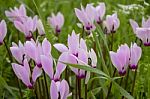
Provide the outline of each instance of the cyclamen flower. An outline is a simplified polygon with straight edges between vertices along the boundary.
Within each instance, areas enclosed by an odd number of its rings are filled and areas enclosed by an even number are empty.
[[[68,54],[74,57],[70,57],[68,61],[67,59],[68,63],[77,64],[84,65],[86,64],[87,66],[88,62],[88,56],[87,47],[85,41],[82,39],[79,40],[79,35],[76,35],[74,31],[73,30],[72,35],[69,35],[68,38],[68,47],[67,47],[63,44],[57,43],[59,44],[54,44],[54,47],[59,51],[63,53],[67,53],[65,52],[70,53]],[[86,75],[85,71],[80,69],[74,68],[71,67],[71,70],[76,74],[78,78],[85,78]]]
[[[94,68],[96,68],[97,64],[97,57],[95,51],[92,49],[91,49],[88,54],[89,54],[89,58],[91,62],[91,66]]]
[[[75,13],[80,22],[83,24],[85,30],[89,32],[95,30],[94,19],[95,21],[95,15],[96,11],[92,4],[87,4],[85,10],[81,4],[81,10],[80,10],[76,8],[75,9]]]
[[[2,20],[0,23],[0,45],[4,44],[3,43],[3,41],[7,33],[7,28],[5,20]]]
[[[65,52],[60,55],[57,63],[56,69],[54,72],[53,65],[53,61],[52,57],[44,55],[41,55],[41,59],[42,67],[43,69],[50,78],[51,80],[58,81],[60,80],[61,75],[65,69],[66,68],[66,64],[65,64],[61,62],[65,62],[68,63],[69,61],[67,60],[71,60],[74,58],[68,54],[70,53]]]
[[[96,9],[95,17],[95,21],[99,24],[102,23],[103,17],[105,14],[106,8],[105,7],[105,3],[100,3],[98,4],[100,5],[96,6],[95,10]]]
[[[50,88],[50,95],[51,99],[67,99],[68,96],[70,96],[69,91],[69,86],[66,80],[64,80],[56,82],[52,80]]]
[[[15,64],[17,63],[12,63],[12,66],[13,70],[18,78],[18,79],[22,80],[22,81],[27,87],[31,89],[32,87],[33,89],[33,86],[36,80],[42,73],[42,69],[41,69],[36,66],[34,68],[32,73],[32,77],[31,77],[31,73],[29,65],[27,59],[25,59],[23,63],[23,65]],[[32,79],[30,82],[30,76]]]
[[[150,17],[146,22],[143,16],[142,23],[142,27],[138,27],[140,26],[136,23],[138,22],[133,21],[135,20],[130,19],[130,23],[132,27],[134,32],[138,38],[142,40],[143,44],[146,46],[150,46]]]
[[[10,21],[14,22],[15,21],[24,22],[26,19],[27,18],[25,6],[22,4],[21,4],[19,8],[14,7],[14,9],[10,8],[10,11],[5,11],[5,15],[7,16]]]
[[[123,44],[125,45],[121,45],[117,51],[117,52],[110,51],[110,54],[111,60],[113,64],[117,69],[118,70],[120,75],[122,75],[122,76],[126,74],[126,70],[128,66],[129,62],[130,54],[130,50],[127,44]]]
[[[40,36],[45,35],[45,31],[42,21],[39,19],[37,23],[37,27],[39,35],[42,35]]]
[[[53,12],[51,17],[48,17],[48,22],[52,27],[53,28],[54,28],[56,33],[59,34],[61,31],[61,29],[64,24],[64,17],[62,13],[58,12],[57,15],[54,15]]]
[[[12,43],[12,47],[10,47],[10,50],[14,58],[21,64],[23,64],[23,60],[26,58],[24,46],[19,40],[19,44],[17,45],[16,43]]]
[[[27,55],[28,56],[35,61],[36,64],[39,68],[43,66],[41,64],[41,60],[40,56],[42,55],[51,56],[51,45],[49,41],[45,38],[42,43],[42,45],[37,41],[36,43],[32,38],[31,41],[27,41],[25,44],[25,51]]]
[[[38,18],[36,17],[38,16],[34,16],[33,19],[30,17],[28,17],[26,21],[22,22],[18,21],[14,21],[14,24],[17,29],[21,32],[24,33],[25,36],[27,40],[30,40],[32,38],[33,34],[32,33],[36,31]]]
[[[141,57],[142,51],[140,47],[139,46],[138,47],[136,43],[132,44],[131,42],[130,53],[130,63],[129,67],[134,70],[138,67],[137,66],[138,62]]]
[[[115,33],[118,28],[119,28],[120,22],[120,21],[117,16],[117,13],[112,14],[114,15],[107,15],[106,17],[106,21],[105,19],[104,24],[106,28],[106,33]]]

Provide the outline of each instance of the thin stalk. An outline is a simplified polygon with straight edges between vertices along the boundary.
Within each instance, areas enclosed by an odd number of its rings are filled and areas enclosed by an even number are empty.
[[[84,30],[84,25],[82,28],[82,35],[81,33],[82,36],[80,37],[84,38],[85,33],[84,35],[85,31]]]
[[[42,97],[41,92],[42,94],[41,87],[40,80],[39,78],[37,82],[38,84],[38,92],[40,93],[38,93],[40,97],[40,99],[42,98],[41,95]]]
[[[85,84],[85,99],[87,99],[87,84]]]
[[[45,84],[46,89],[46,93],[48,98],[49,99],[49,95],[47,83],[46,76],[45,72],[43,70]]]
[[[37,92],[38,94],[37,89],[37,83],[36,83],[34,88],[33,91],[35,94],[36,99],[39,99],[38,96]]]
[[[12,56],[10,51],[4,39],[3,43],[4,41],[4,45],[6,49],[9,56],[10,62],[13,62]],[[21,89],[20,83],[18,78],[16,78],[16,81],[19,89],[20,97],[22,99],[23,99],[23,95]],[[15,77],[16,77],[14,73],[13,71],[14,78]]]
[[[79,77],[78,82],[78,93],[79,99],[81,99],[81,79]]]
[[[75,95],[75,99],[78,99],[77,95],[78,97],[78,79],[76,75],[76,84],[75,88],[76,90]]]
[[[133,82],[132,84],[131,95],[133,95],[134,91],[135,82],[137,73],[137,68],[135,71]]]
[[[111,81],[108,91],[108,95],[107,93],[106,99],[110,98],[109,97],[109,95],[111,91],[112,86],[112,82]],[[114,77],[117,69],[115,68],[113,75],[113,77]]]
[[[128,67],[127,74],[125,85],[125,89],[126,91],[128,81],[129,75],[129,69]]]

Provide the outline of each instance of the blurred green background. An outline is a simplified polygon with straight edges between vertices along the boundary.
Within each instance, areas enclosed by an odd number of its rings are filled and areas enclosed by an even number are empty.
[[[32,16],[37,15],[41,17],[44,24],[45,28],[47,34],[46,35],[53,45],[57,40],[58,38],[56,38],[53,32],[53,31],[47,23],[47,17],[51,15],[52,12],[56,13],[60,11],[61,12],[62,12],[65,18],[65,24],[62,29],[62,33],[60,34],[59,38],[59,42],[66,43],[68,34],[70,34],[73,29],[79,34],[82,30],[77,25],[79,22],[75,15],[74,10],[74,8],[80,8],[81,3],[85,6],[88,3],[95,3],[93,4],[97,6],[98,2],[105,2],[106,6],[106,14],[104,15],[110,14],[114,14],[112,13],[117,12],[120,20],[120,26],[116,33],[114,37],[114,50],[116,50],[120,44],[126,43],[130,46],[130,43],[135,41],[135,36],[129,23],[129,19],[133,19],[136,20],[141,26],[141,20],[143,16],[147,19],[150,14],[150,0],[97,0],[34,0],[21,0],[0,0],[0,20],[5,19],[7,23],[8,33],[6,38],[7,44],[10,48],[12,42],[17,42],[18,40],[17,34],[18,32],[13,25],[7,18],[5,15],[5,10],[9,10],[9,8],[13,8],[14,6],[18,7],[22,3],[26,5],[27,13],[28,16]],[[11,99],[12,95],[18,95],[18,91],[11,67],[11,66],[5,46],[0,46],[0,99]],[[140,61],[139,65],[138,74],[135,87],[135,93],[137,93],[137,95],[138,99],[148,99],[145,97],[150,97],[150,61],[150,47],[146,47],[142,46],[143,51],[142,58]],[[24,42],[23,34],[20,34],[20,40]],[[88,45],[90,48],[92,45],[89,39],[87,39]],[[58,57],[58,52],[57,54],[55,53],[54,57]],[[132,80],[133,76],[131,72],[130,77]],[[27,95],[29,94],[27,90],[24,94]]]

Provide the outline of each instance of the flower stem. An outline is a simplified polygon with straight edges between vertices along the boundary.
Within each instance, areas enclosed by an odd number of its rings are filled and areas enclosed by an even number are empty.
[[[126,91],[128,81],[129,75],[129,67],[127,70],[127,75],[125,85],[125,89]]]
[[[137,73],[137,68],[135,71],[133,82],[132,84],[131,95],[133,95],[134,91],[135,82]]]
[[[79,99],[81,99],[81,79],[79,77],[78,82],[78,91]]]
[[[76,75],[76,82],[75,91],[76,89],[75,95],[75,99],[78,99],[77,94],[78,96],[78,79]]]
[[[87,84],[85,84],[85,99],[87,99]]]
[[[45,72],[43,70],[45,84],[47,97],[49,99],[49,95],[47,83],[46,76]]]

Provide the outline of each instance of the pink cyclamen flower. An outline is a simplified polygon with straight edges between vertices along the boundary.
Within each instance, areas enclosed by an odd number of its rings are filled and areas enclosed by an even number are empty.
[[[37,23],[37,27],[39,35],[42,35],[40,36],[45,35],[45,31],[42,21],[39,19]]]
[[[58,81],[56,82],[52,80],[50,87],[50,95],[51,99],[68,99],[66,98],[72,94],[69,94],[69,86],[66,80]]]
[[[58,81],[60,80],[61,75],[65,69],[66,68],[66,64],[65,64],[61,62],[65,62],[68,63],[70,59],[72,61],[73,61],[73,57],[71,55],[70,56],[68,52],[63,52],[65,53],[62,53],[59,57],[56,68],[56,69],[54,72],[53,65],[53,60],[51,56],[41,55],[41,59],[42,67],[43,69],[50,78],[51,80]]]
[[[16,43],[12,43],[12,47],[10,47],[10,50],[13,56],[18,62],[18,63],[23,64],[24,57],[25,58],[26,58],[24,46],[19,40],[19,44],[17,45]]]
[[[92,49],[91,49],[88,54],[89,54],[89,58],[91,62],[91,66],[94,68],[96,68],[97,64],[97,57],[95,51]]]
[[[4,44],[3,43],[3,41],[7,33],[7,28],[5,20],[2,20],[0,23],[0,45]]]
[[[113,64],[117,69],[118,70],[120,75],[125,75],[126,73],[126,68],[128,67],[130,55],[130,50],[127,44],[123,44],[125,45],[121,45],[117,51],[117,52],[110,51],[110,54],[111,60]]]
[[[83,24],[85,30],[87,31],[91,31],[95,30],[94,19],[95,21],[95,15],[96,11],[92,4],[87,4],[85,10],[81,4],[81,10],[76,8],[75,9],[75,13],[80,22]]]
[[[53,12],[51,17],[48,17],[48,22],[52,27],[53,28],[54,28],[56,33],[59,34],[61,31],[61,29],[64,24],[64,17],[62,13],[58,12],[57,15],[54,15]]]
[[[136,34],[138,38],[140,38],[145,46],[150,46],[150,28],[137,28],[137,32],[136,30],[137,34]]]
[[[14,9],[10,8],[10,11],[5,11],[5,15],[7,16],[10,21],[14,22],[15,21],[24,22],[26,19],[27,18],[25,6],[22,4],[21,4],[19,8],[14,7]]]
[[[42,43],[42,45],[37,41],[36,43],[32,38],[31,41],[26,41],[25,46],[25,51],[27,55],[28,56],[35,61],[36,64],[39,68],[42,67],[41,61],[41,57],[40,56],[42,55],[51,56],[51,45],[49,41],[45,38]]]
[[[120,22],[120,21],[117,16],[117,13],[112,14],[114,15],[107,15],[106,17],[106,21],[105,19],[104,24],[106,28],[106,33],[115,33],[118,28],[119,28]]]
[[[106,8],[105,7],[105,3],[100,3],[98,4],[100,5],[96,6],[95,10],[96,9],[95,17],[95,21],[99,24],[102,23],[103,17],[105,14]]]
[[[70,53],[67,55],[71,56],[70,55],[73,57],[70,57],[67,63],[76,64],[84,65],[86,64],[87,66],[88,62],[88,56],[87,47],[85,41],[86,40],[80,39],[79,40],[79,35],[77,34],[75,34],[74,30],[71,35],[68,36],[68,47],[67,47],[63,44],[57,43],[59,44],[54,44],[54,47],[59,51],[63,53],[67,53],[65,52]],[[78,78],[85,78],[86,74],[84,70],[79,69],[71,67],[71,70],[76,74]]]
[[[131,19],[130,18],[130,23],[132,27],[134,32],[138,38],[142,40],[142,41],[145,46],[150,46],[150,18],[145,21],[144,16],[142,19],[142,27],[139,27],[138,23],[135,21]]]
[[[138,61],[139,61],[141,57],[142,51],[141,47],[137,46],[137,44],[136,43],[132,44],[131,42],[130,53],[130,63],[129,67],[134,70],[137,68]]]
[[[31,89],[32,87],[33,89],[33,85],[38,77],[42,74],[42,69],[41,69],[36,66],[34,68],[32,74],[32,78],[31,76],[31,73],[29,65],[27,59],[25,59],[23,63],[23,65],[15,64],[17,63],[12,63],[12,66],[13,70],[18,78],[18,79],[22,80],[22,81],[27,87]],[[33,81],[30,81],[30,77],[33,79],[31,80]]]
[[[14,24],[17,29],[21,32],[24,33],[25,36],[27,40],[30,40],[32,38],[33,34],[32,33],[36,31],[38,19],[37,16],[34,16],[33,19],[30,17],[28,17],[26,21],[22,22],[18,21],[14,21]]]

